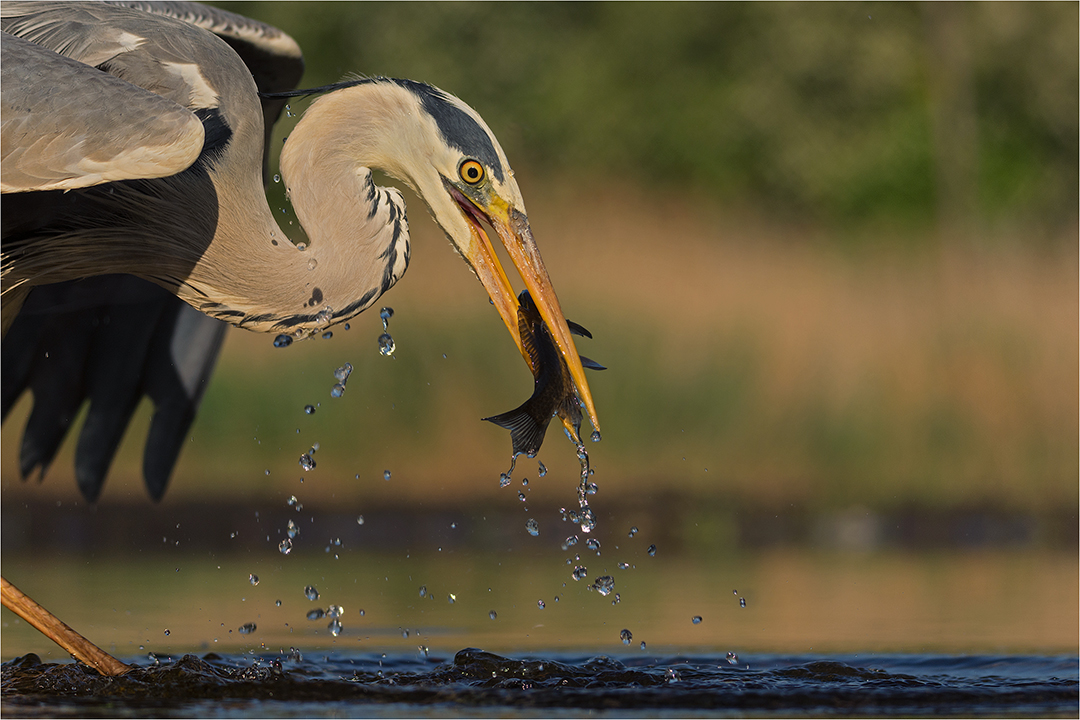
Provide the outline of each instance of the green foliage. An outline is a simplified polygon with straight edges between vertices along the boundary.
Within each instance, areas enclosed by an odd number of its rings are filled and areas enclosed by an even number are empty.
[[[968,221],[1018,221],[1054,226],[1073,221],[1078,191],[1078,13],[1076,4],[968,4],[934,8],[915,4],[655,3],[226,3],[226,7],[280,26],[300,41],[308,60],[307,86],[335,81],[350,73],[409,77],[430,82],[464,98],[484,115],[514,160],[557,182],[582,173],[702,191],[720,204],[767,208],[770,215],[842,226],[885,221],[925,226],[940,216],[968,215]],[[959,195],[949,189],[950,177],[958,177]]]

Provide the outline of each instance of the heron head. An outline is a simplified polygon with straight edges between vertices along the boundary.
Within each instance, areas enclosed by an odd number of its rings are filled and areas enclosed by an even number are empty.
[[[410,94],[413,106],[409,111],[419,122],[402,123],[411,129],[399,128],[400,146],[391,151],[384,161],[386,171],[412,186],[428,206],[435,220],[482,283],[527,362],[532,362],[520,336],[517,297],[485,230],[485,224],[494,230],[529,292],[569,368],[581,400],[595,428],[599,427],[589,387],[566,320],[531,231],[521,192],[501,146],[482,118],[461,100],[430,85],[404,80],[390,81]]]

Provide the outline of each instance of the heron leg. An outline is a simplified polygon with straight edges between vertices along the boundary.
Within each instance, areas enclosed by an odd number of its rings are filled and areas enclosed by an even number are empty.
[[[18,615],[69,653],[77,660],[94,668],[104,675],[113,676],[125,673],[132,668],[99,648],[71,628],[23,593],[4,578],[0,577],[0,590],[2,590],[2,605]]]

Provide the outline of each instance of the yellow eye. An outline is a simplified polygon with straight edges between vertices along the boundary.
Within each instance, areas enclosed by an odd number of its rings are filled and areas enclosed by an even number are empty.
[[[467,183],[474,185],[480,182],[484,176],[484,168],[480,163],[474,160],[467,160],[461,164],[459,171],[460,177]]]

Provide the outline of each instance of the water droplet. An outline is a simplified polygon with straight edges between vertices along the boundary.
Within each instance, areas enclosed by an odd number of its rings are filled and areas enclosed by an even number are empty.
[[[587,576],[587,568],[584,566],[575,566],[573,571],[572,576],[575,581],[583,579]]]
[[[310,257],[307,264],[309,271],[314,270],[318,266],[318,262],[316,258]],[[317,320],[318,322],[318,317]]]
[[[598,485],[595,483],[589,483],[586,487],[586,493],[589,495],[595,495],[598,491]]]
[[[739,603],[741,608],[745,608],[746,606],[746,602],[745,598],[740,598],[740,599]]]
[[[490,612],[489,610],[489,617],[491,620],[495,620],[497,618],[497,614],[495,610],[491,610]]]
[[[307,585],[304,589],[304,594],[306,598],[310,601],[314,601],[320,598],[320,594],[314,586]]]
[[[280,607],[282,603],[283,602],[279,599],[278,598],[275,602],[276,607]]]
[[[614,577],[606,575],[598,578],[591,587],[597,591],[603,596],[607,596],[613,591],[615,582]]]
[[[598,555],[601,547],[600,541],[594,538],[588,538],[586,542],[586,547],[591,550],[596,551]]]
[[[420,586],[419,591],[419,596],[424,599],[427,595],[427,587],[425,586]]]
[[[734,665],[738,664],[739,660],[738,655],[733,652],[728,652],[726,655],[727,663]]]
[[[287,529],[286,529],[288,537],[290,540],[295,538],[300,532],[299,527],[290,519],[287,524]]]
[[[389,470],[384,470],[383,476],[385,481],[390,481],[391,479],[391,471]]]
[[[361,515],[357,517],[357,524],[359,525],[363,525],[365,521],[363,516]]]
[[[639,646],[642,651],[646,650],[646,645],[645,641],[641,641],[640,646]]]
[[[631,569],[631,565],[628,563],[623,562],[619,562],[618,561],[617,566],[620,570],[626,570]]]
[[[238,632],[242,634],[250,634],[254,632],[257,628],[256,623],[246,623],[239,628]]]
[[[505,487],[509,485],[511,481],[511,476],[507,473],[501,473],[500,478],[499,487]]]
[[[543,601],[545,600],[540,599],[537,603],[539,609],[545,609],[546,605],[547,604]]]
[[[655,556],[656,552],[656,545],[651,543],[647,549],[647,552],[649,556]]]
[[[330,632],[334,637],[338,637],[342,631],[343,627],[341,621],[335,618],[329,623],[327,627]]]
[[[529,485],[529,481],[527,478],[523,478],[522,481],[522,486],[526,487]]]
[[[534,537],[540,534],[538,523],[535,519],[530,518],[526,524],[526,528],[529,534]]]
[[[679,682],[680,678],[677,672],[674,668],[668,668],[666,672],[666,681],[670,683]]]
[[[597,442],[601,441],[601,433],[597,430],[593,430],[591,437],[592,442]]]
[[[579,539],[577,535],[572,535],[567,537],[561,546],[564,551],[578,543]]]
[[[290,553],[292,549],[292,541],[287,538],[280,542],[278,548],[281,553],[286,555]]]
[[[276,183],[280,183],[281,179],[280,174],[275,174],[273,177],[273,181]]]
[[[632,538],[638,533],[638,529],[636,526],[632,526],[628,534],[629,537]]]
[[[252,586],[255,586],[259,584],[259,579],[257,575],[253,574],[249,574],[249,581]]]
[[[538,477],[545,477],[548,471],[546,467],[543,462],[538,461]]]
[[[299,461],[300,465],[304,471],[311,471],[316,467],[316,463],[309,453],[305,453],[300,456]]]
[[[336,398],[341,398],[345,391],[345,386],[339,383],[332,386],[330,393],[331,397]]]
[[[289,335],[280,334],[275,338],[273,343],[274,347],[280,348],[287,347],[292,344],[293,340]]]
[[[300,242],[296,244],[296,246],[297,250],[302,252],[306,250],[307,248],[306,244],[302,242]]]
[[[696,625],[701,623],[702,621],[702,617],[700,616],[694,616],[692,619],[692,623]]]
[[[390,318],[394,315],[394,310],[389,307],[383,307],[380,311],[380,317],[382,321],[384,330],[388,330],[388,322]]]
[[[164,635],[167,636],[168,636],[172,633],[171,632],[169,629],[165,629],[164,631]]]
[[[341,382],[346,382],[353,371],[353,367],[350,363],[346,363],[334,371],[334,377]]]
[[[624,645],[629,645],[632,640],[632,632],[628,629],[623,629],[620,633],[620,637]]]
[[[518,497],[519,501],[523,501],[522,502],[526,501],[526,496],[524,492],[520,491],[519,490]]]
[[[325,340],[330,339],[334,336],[332,331],[327,331],[323,333],[321,337]]]
[[[318,620],[323,618],[325,614],[324,610],[320,608],[316,608],[308,612],[306,616],[307,620],[312,621]]]
[[[379,352],[385,356],[390,356],[396,351],[396,346],[392,337],[389,333],[383,333],[378,338]]]
[[[616,605],[620,603],[621,601],[621,596],[619,593],[615,593],[615,594],[611,602],[613,604],[611,605]]]
[[[342,617],[344,613],[344,608],[339,605],[330,605],[326,610],[326,617],[337,618]]]
[[[453,605],[456,601],[456,595],[452,593],[448,593],[448,603]]]
[[[304,407],[304,412],[309,415],[313,414],[317,411],[316,410],[315,406],[309,404]]]

